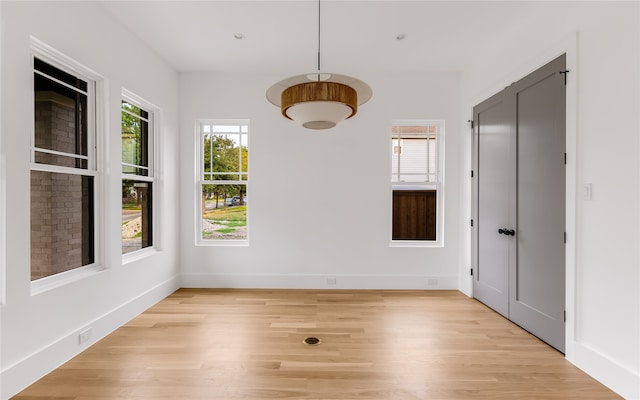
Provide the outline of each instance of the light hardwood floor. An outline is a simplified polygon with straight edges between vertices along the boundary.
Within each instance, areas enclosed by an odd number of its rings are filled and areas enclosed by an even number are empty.
[[[340,399],[619,399],[615,394],[566,361],[561,354],[478,302],[454,291],[342,291],[181,289],[22,392],[13,399],[97,400],[108,399]],[[303,345],[303,338],[316,335],[323,342],[316,346]]]

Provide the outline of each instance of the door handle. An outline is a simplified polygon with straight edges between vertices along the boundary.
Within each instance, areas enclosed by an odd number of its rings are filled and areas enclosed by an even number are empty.
[[[505,229],[501,228],[498,231],[499,234],[502,234],[508,236],[515,236],[515,230],[511,229],[503,228]]]

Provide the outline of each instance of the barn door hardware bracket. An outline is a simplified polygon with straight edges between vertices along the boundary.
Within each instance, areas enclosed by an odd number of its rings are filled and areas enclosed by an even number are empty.
[[[567,81],[567,74],[571,71],[569,70],[565,70],[563,71],[559,71],[559,73],[564,75],[564,84],[566,87]]]
[[[471,120],[466,121],[469,123],[471,128],[473,129],[474,127],[474,122],[475,121]]]

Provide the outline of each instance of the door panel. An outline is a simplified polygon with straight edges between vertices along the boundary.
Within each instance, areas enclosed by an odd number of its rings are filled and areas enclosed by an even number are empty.
[[[474,189],[478,212],[483,217],[476,220],[477,240],[477,260],[473,283],[474,297],[503,315],[508,317],[508,308],[509,294],[508,289],[509,241],[506,236],[498,234],[499,229],[509,226],[509,189],[512,185],[510,172],[506,165],[510,153],[511,139],[510,126],[506,123],[509,112],[509,108],[503,96],[494,96],[474,108],[475,119],[477,126],[475,138],[477,149],[474,169],[477,173]]]
[[[564,77],[558,73],[566,68],[563,56],[511,86],[517,108],[516,112],[517,150],[517,229],[515,273],[510,274],[510,318],[559,350],[564,352],[565,255],[564,235],[565,227],[565,96]]]

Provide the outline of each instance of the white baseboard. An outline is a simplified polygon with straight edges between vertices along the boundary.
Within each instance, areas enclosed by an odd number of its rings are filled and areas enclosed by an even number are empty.
[[[364,290],[368,289],[393,290],[458,290],[458,276],[396,275],[319,275],[251,274],[196,274],[182,273],[181,287],[186,288],[245,288],[268,289],[357,289]]]
[[[170,294],[179,288],[179,280],[177,276],[154,287],[116,308],[108,313],[97,318],[80,328],[28,356],[16,363],[7,367],[0,372],[0,399],[4,400],[10,398],[106,336]],[[91,327],[91,338],[83,344],[78,344],[78,334]]]
[[[640,375],[638,371],[634,371],[620,364],[587,345],[576,342],[572,346],[572,355],[567,354],[567,360],[627,400],[640,400]]]
[[[473,297],[473,281],[471,277],[466,275],[462,276],[460,276],[458,280],[458,285],[457,289],[464,294],[470,297]]]

